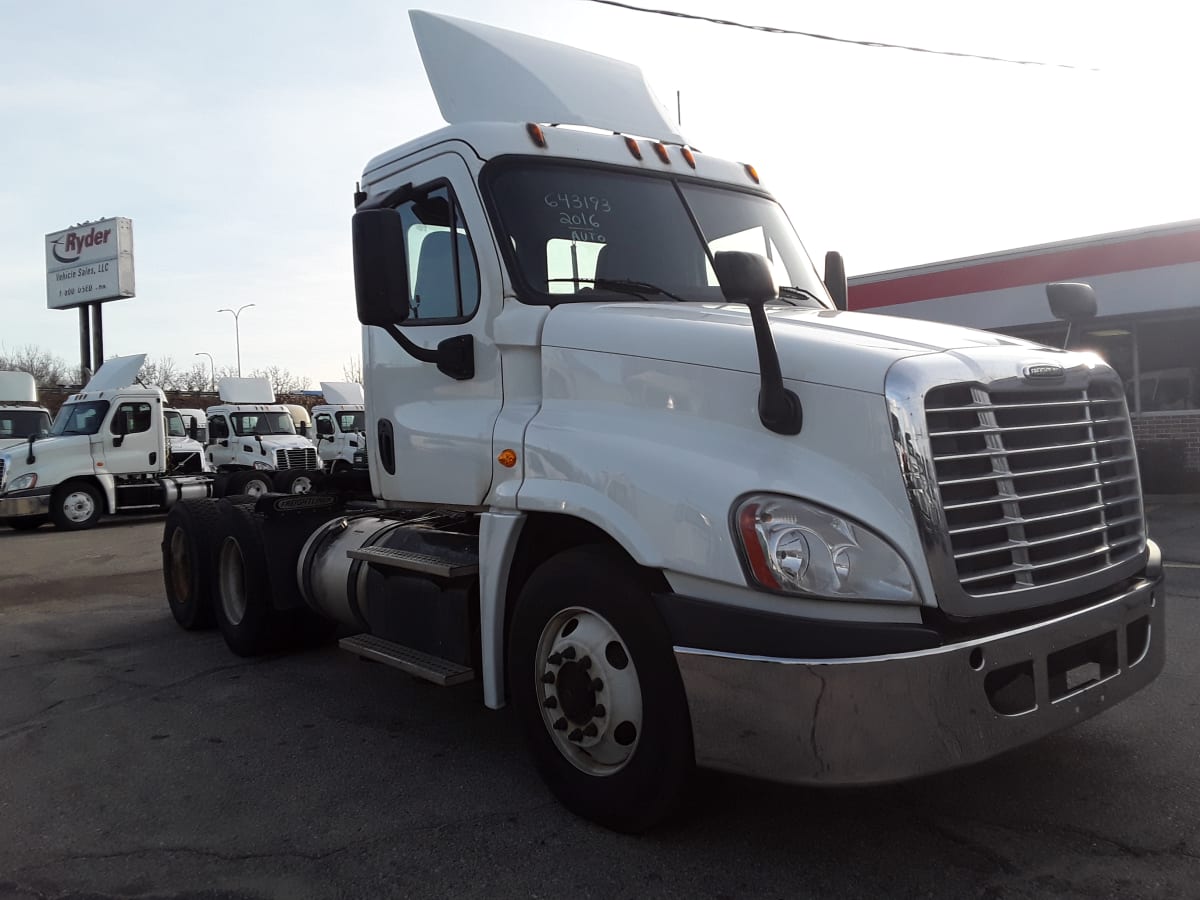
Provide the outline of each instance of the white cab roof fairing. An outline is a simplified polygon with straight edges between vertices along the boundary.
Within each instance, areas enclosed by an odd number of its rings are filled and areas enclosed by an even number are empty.
[[[113,357],[105,361],[84,387],[81,393],[88,393],[115,390],[133,385],[146,359],[146,354],[137,354],[124,357]]]
[[[12,403],[17,402],[36,403],[38,399],[35,380],[31,374],[23,371],[1,371],[0,376],[0,403]]]
[[[221,379],[218,385],[219,396],[221,401],[228,404],[274,404],[276,400],[269,379],[261,377],[228,377]]]
[[[327,405],[364,405],[364,392],[361,384],[350,382],[320,382],[320,386]]]
[[[492,121],[553,123],[581,125],[677,143],[686,143],[665,108],[653,94],[637,66],[580,49],[491,26],[413,9],[409,16],[431,87],[443,116],[449,124]]]

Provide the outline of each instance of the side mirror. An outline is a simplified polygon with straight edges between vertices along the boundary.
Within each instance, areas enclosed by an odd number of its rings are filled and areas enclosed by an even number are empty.
[[[1090,284],[1063,282],[1047,284],[1046,291],[1051,311],[1055,318],[1066,321],[1068,325],[1067,332],[1064,342],[1064,349],[1073,349],[1082,333],[1082,323],[1096,316],[1098,307],[1094,292]]]
[[[353,262],[358,319],[363,325],[384,327],[392,326],[407,319],[410,311],[408,274],[404,240],[404,228],[399,214],[394,209],[361,209],[354,214],[352,221]]]
[[[737,251],[716,252],[713,258],[713,267],[724,295],[728,301],[745,303],[749,308],[753,327],[760,370],[759,417],[764,427],[778,434],[792,435],[800,433],[802,423],[802,410],[798,396],[785,387],[776,349],[765,310],[765,302],[777,297],[778,291],[767,259],[759,254]]]
[[[125,437],[127,433],[127,422],[123,416],[118,415],[113,422],[113,429],[114,433],[113,446],[118,447],[122,446]]]
[[[194,417],[192,417],[188,426],[187,431],[188,436],[193,440],[197,440],[198,427]]]
[[[832,298],[836,308],[843,311],[847,309],[848,295],[848,285],[843,258],[838,251],[833,250],[826,252],[824,282]]]

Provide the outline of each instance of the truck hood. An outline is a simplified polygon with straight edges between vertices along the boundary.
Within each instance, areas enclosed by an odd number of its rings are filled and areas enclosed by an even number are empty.
[[[312,442],[300,435],[262,435],[262,444],[269,453],[279,449],[287,450],[308,449],[313,447]],[[252,445],[257,450],[258,440],[252,435],[238,438],[241,444]]]
[[[12,479],[28,472],[39,472],[39,487],[54,483],[65,475],[89,473],[93,470],[89,435],[64,435],[41,438],[35,441],[33,449],[35,461],[32,465],[26,463],[28,448],[27,440],[18,441],[15,445],[8,442],[0,450],[9,460],[6,481],[11,484]],[[50,480],[52,472],[55,480]]]
[[[888,368],[899,359],[916,355],[971,348],[1005,346],[1034,348],[1040,345],[998,334],[901,317],[876,314],[770,306],[768,314],[784,378],[881,393]],[[749,310],[741,304],[664,303],[570,303],[557,305],[546,318],[542,341],[545,346],[619,354],[754,373],[760,371]]]

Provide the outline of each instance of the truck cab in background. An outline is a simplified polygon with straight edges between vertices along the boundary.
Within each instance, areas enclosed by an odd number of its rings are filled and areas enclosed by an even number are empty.
[[[214,471],[228,476],[228,482],[222,486],[222,493],[259,496],[273,490],[289,493],[304,493],[312,489],[315,475],[323,470],[316,448],[310,440],[297,434],[292,414],[285,404],[277,403],[269,381],[264,378],[225,378],[219,382],[219,393],[222,403],[207,409],[208,431],[207,458]]]
[[[187,436],[205,446],[208,442],[208,433],[207,418],[204,410],[197,408],[185,408],[179,407],[178,411],[182,417],[184,426]]]
[[[39,404],[35,380],[31,374],[21,371],[2,371],[0,375],[0,449],[22,442],[32,435],[48,432],[52,419],[47,409]]]
[[[197,438],[191,436],[188,425],[181,410],[175,409],[164,410],[166,432],[170,459],[168,472],[182,474],[204,473],[213,471],[209,463],[203,446]]]
[[[103,515],[122,511],[166,509],[182,498],[210,497],[212,480],[204,475],[173,474],[167,440],[164,395],[158,387],[134,383],[146,355],[109,358],[80,392],[67,398],[46,434],[31,436],[15,446],[0,448],[0,520],[19,530],[35,528],[49,519],[60,529],[75,530],[93,527]]]
[[[351,469],[367,470],[367,447],[364,391],[360,384],[348,382],[320,382],[325,403],[314,406],[311,411],[318,453],[327,469],[332,474]]]

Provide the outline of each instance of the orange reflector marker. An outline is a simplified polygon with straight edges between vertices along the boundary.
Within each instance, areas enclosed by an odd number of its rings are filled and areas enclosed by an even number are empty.
[[[747,174],[756,184],[760,183],[760,178],[754,166],[750,164],[745,164],[744,167]]]
[[[643,157],[640,147],[635,139],[627,136],[624,140],[627,147],[631,153],[636,159],[641,160]]]
[[[543,148],[547,146],[545,136],[541,127],[535,123],[529,122],[526,127],[528,134],[536,145]]]
[[[671,161],[667,147],[661,142],[655,142],[653,145],[655,152],[662,162],[669,165]]]
[[[696,169],[696,162],[695,157],[691,149],[685,146],[681,148],[681,152],[684,158],[692,169]]]
[[[505,449],[498,454],[497,461],[503,466],[507,468],[511,468],[515,466],[517,462],[517,454],[511,449]]]

